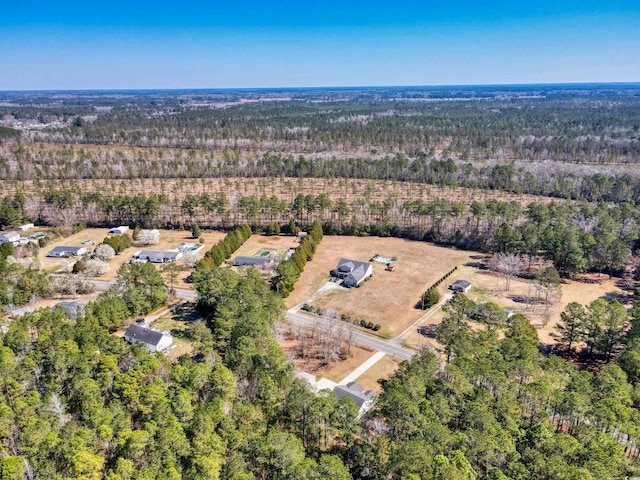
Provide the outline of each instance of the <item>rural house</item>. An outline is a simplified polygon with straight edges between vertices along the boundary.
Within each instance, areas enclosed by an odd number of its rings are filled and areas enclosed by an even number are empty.
[[[11,243],[15,246],[19,243],[20,239],[21,238],[19,233],[14,231],[9,231],[11,232],[6,232],[0,236],[0,243],[6,242]]]
[[[456,280],[452,285],[451,283],[450,289],[457,293],[465,293],[469,291],[472,285],[471,283],[465,280]]]
[[[47,255],[49,257],[55,257],[66,258],[74,256],[81,256],[87,252],[87,250],[85,247],[67,246],[57,246],[51,250]]]
[[[127,342],[132,344],[141,343],[145,344],[148,349],[152,352],[166,352],[172,344],[172,336],[167,331],[161,331],[148,327],[135,324],[130,325],[125,333],[124,338]]]
[[[362,417],[373,405],[374,400],[376,393],[371,390],[365,391],[363,386],[356,382],[351,382],[346,385],[337,385],[333,390],[338,401],[345,397],[349,397],[353,399],[356,404],[359,408],[358,418]]]
[[[183,256],[183,252],[175,250],[162,251],[154,250],[142,250],[137,252],[132,256],[132,260],[147,261],[153,263],[167,263],[174,262],[178,260]]]
[[[33,223],[29,223],[18,227],[18,231],[20,232],[29,230],[35,227]]]
[[[238,256],[234,258],[233,266],[254,266],[268,264],[273,260],[269,257],[245,256]]]
[[[344,285],[350,287],[357,287],[364,281],[373,274],[373,268],[371,263],[341,258],[337,267],[332,273],[333,276],[344,279]]]

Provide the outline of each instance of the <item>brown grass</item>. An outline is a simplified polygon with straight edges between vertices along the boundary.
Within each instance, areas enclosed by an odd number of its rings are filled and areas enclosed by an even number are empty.
[[[48,271],[54,271],[59,268],[63,259],[47,257],[48,252],[56,246],[60,245],[71,246],[85,246],[90,252],[107,237],[108,228],[88,228],[81,231],[51,243],[39,251],[38,256],[43,268]],[[114,279],[120,266],[128,261],[136,251],[143,249],[163,250],[176,248],[180,242],[198,243],[198,239],[192,239],[190,231],[178,230],[161,230],[159,244],[145,247],[133,246],[126,249],[118,255],[114,256],[109,262],[110,269],[98,279],[103,280],[110,280]],[[213,230],[205,230],[202,234],[205,240],[204,248],[199,251],[201,257],[212,245],[224,238],[225,233]],[[180,275],[176,287],[183,288],[193,288],[183,280],[189,275],[191,271],[183,271]],[[82,245],[83,240],[91,240],[93,244]],[[77,259],[72,257],[65,260],[71,263]]]
[[[486,301],[491,301],[515,312],[524,314],[530,321],[537,331],[541,342],[545,344],[552,344],[556,342],[551,335],[560,319],[560,314],[570,302],[577,302],[585,305],[599,298],[616,298],[620,301],[629,304],[632,298],[631,294],[620,289],[616,284],[616,279],[609,279],[604,275],[596,279],[601,283],[588,283],[572,280],[564,280],[562,284],[562,295],[559,301],[549,308],[548,314],[545,314],[543,305],[537,305],[533,310],[525,304],[516,300],[534,293],[532,286],[532,281],[518,278],[512,280],[509,292],[505,291],[505,281],[490,271],[478,269],[474,266],[466,265],[459,268],[452,278],[463,278],[471,282],[473,286],[467,296],[473,300]],[[419,334],[415,330],[408,333],[404,338],[405,342],[412,347],[418,349],[424,345],[434,348],[439,348],[438,344],[433,338],[429,338]],[[441,322],[443,314],[440,310],[423,324],[433,328]],[[474,263],[481,262],[482,254],[472,254]]]
[[[414,308],[424,291],[456,265],[464,262],[469,253],[451,248],[441,248],[428,243],[394,238],[325,236],[319,246],[312,261],[308,263],[293,293],[287,299],[287,305],[294,306],[308,299],[328,277],[329,271],[335,268],[341,256],[366,262],[376,254],[389,258],[396,257],[395,272],[385,271],[385,265],[373,263],[374,275],[358,288],[346,290],[330,290],[312,303],[323,309],[332,308],[350,316],[382,324],[381,334],[397,335],[418,319],[424,312]]]
[[[398,369],[400,362],[398,359],[388,355],[386,355],[377,362],[355,381],[359,382],[367,390],[373,390],[377,392],[382,392],[382,387],[381,382],[390,378]]]

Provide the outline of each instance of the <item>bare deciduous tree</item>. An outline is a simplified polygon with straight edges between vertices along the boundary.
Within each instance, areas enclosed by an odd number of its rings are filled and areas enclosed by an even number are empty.
[[[524,265],[523,259],[520,255],[512,253],[496,253],[491,258],[489,262],[489,268],[497,272],[505,278],[505,290],[509,291],[512,278],[518,275],[522,269]]]

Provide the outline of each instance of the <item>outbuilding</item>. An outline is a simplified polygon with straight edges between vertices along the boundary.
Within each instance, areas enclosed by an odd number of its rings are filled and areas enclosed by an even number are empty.
[[[170,333],[166,331],[161,331],[148,327],[136,324],[132,324],[128,328],[124,335],[124,339],[131,344],[142,343],[152,352],[166,352],[172,344],[172,337]]]
[[[122,234],[126,233],[129,229],[129,227],[127,226],[117,226],[119,227],[114,227],[110,229],[108,233],[111,234]]]
[[[29,223],[18,227],[18,231],[20,232],[29,230],[35,227],[33,223]]]
[[[472,285],[471,283],[465,280],[456,280],[452,285],[451,283],[450,289],[457,293],[465,293],[469,291]]]

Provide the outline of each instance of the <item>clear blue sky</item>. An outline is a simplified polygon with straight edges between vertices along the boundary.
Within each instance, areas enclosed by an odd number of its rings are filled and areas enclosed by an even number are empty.
[[[398,1],[241,1],[85,0],[5,1],[0,12],[0,90],[17,89],[213,88],[229,87],[411,85],[640,81],[640,0],[504,1]]]

